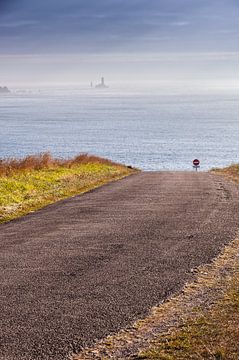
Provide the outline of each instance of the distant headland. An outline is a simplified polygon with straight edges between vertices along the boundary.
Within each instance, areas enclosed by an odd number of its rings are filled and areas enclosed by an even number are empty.
[[[5,85],[4,87],[0,87],[0,93],[10,93],[10,91]]]
[[[100,89],[108,88],[108,87],[105,83],[104,77],[101,78],[101,83],[97,84],[95,87],[95,88]]]

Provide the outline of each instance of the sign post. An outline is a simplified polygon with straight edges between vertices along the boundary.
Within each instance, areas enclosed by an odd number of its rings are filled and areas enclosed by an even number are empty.
[[[193,162],[193,168],[195,168],[196,172],[197,172],[200,167],[200,161],[198,159],[194,159]]]

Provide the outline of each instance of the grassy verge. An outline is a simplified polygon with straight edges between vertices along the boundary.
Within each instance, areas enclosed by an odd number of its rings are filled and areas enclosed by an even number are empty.
[[[235,164],[223,169],[216,169],[212,170],[212,172],[225,177],[229,179],[238,183],[239,183],[239,164]]]
[[[87,191],[111,181],[119,179],[131,174],[134,170],[107,160],[92,156],[82,155],[69,160],[53,159],[49,153],[36,156],[29,156],[21,160],[12,159],[6,160],[0,160],[0,223],[19,217],[53,202]]]
[[[153,309],[148,317],[138,321],[130,328],[100,341],[92,348],[85,349],[72,359],[77,360],[95,359],[99,360],[106,359],[131,359],[185,360],[238,360],[239,348],[239,247],[239,239],[237,239],[225,248],[223,253],[211,264],[203,266],[197,269],[197,277],[194,282],[186,285],[181,293],[171,298],[160,306]]]
[[[196,279],[191,283],[186,285],[181,293],[171,298],[160,306],[153,309],[147,318],[138,321],[130,328],[100,341],[92,348],[85,349],[73,359],[79,360],[88,359],[143,359],[174,360],[239,360],[239,354],[239,238],[230,243],[223,251],[221,255],[210,264],[200,267],[196,271]],[[239,183],[239,165],[234,165],[225,169],[212,170],[216,173]]]
[[[156,339],[151,342],[150,346],[138,354],[138,359],[185,360],[200,360],[204,359],[217,360],[238,360],[239,356],[239,263],[238,254],[239,241],[237,240],[228,248],[224,254],[214,265],[215,267],[207,276],[200,279],[206,289],[210,291],[208,295],[207,304],[203,303],[193,308],[191,312],[184,318],[182,317],[178,325],[167,332],[162,334]],[[205,293],[205,289],[199,289]]]

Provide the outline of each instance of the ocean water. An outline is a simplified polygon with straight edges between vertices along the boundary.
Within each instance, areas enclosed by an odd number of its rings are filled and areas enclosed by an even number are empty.
[[[0,158],[11,157],[20,157],[41,152],[49,151],[54,155],[62,157],[70,157],[83,152],[99,155],[119,162],[138,167],[145,170],[192,170],[192,159],[197,158],[201,159],[201,169],[206,170],[213,167],[220,167],[234,163],[239,162],[239,91],[193,91],[182,89],[171,89],[143,87],[121,87],[113,86],[105,90],[98,90],[80,86],[56,88],[14,88],[12,94],[0,95]]]

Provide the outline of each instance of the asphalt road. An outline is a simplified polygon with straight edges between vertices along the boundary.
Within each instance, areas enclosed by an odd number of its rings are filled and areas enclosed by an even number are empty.
[[[128,325],[148,312],[150,308],[181,288],[185,282],[192,277],[191,269],[208,262],[219,253],[222,246],[235,237],[239,224],[239,191],[235,185],[211,174],[205,173],[161,172],[163,173],[140,173],[102,187],[89,193],[56,203],[25,217],[0,226],[0,360],[60,360],[68,358],[69,353],[79,350],[82,345],[91,344],[94,339],[103,337]]]

